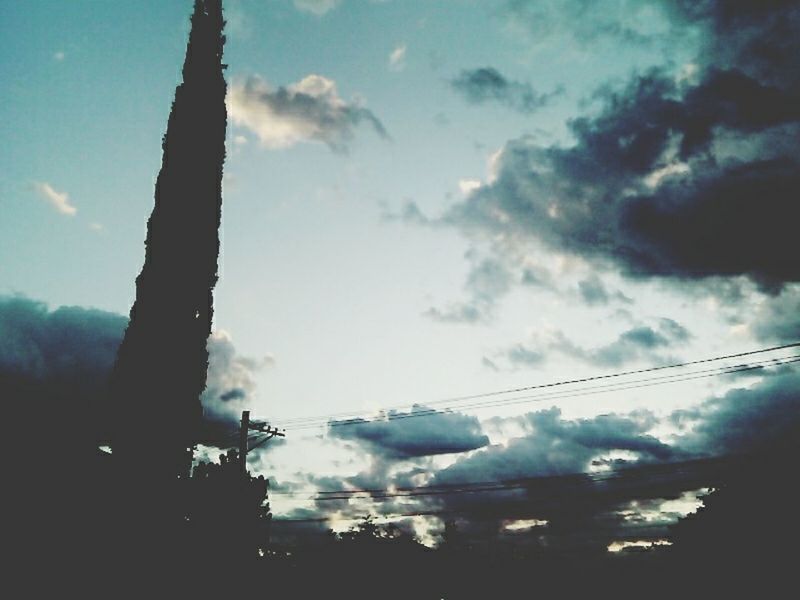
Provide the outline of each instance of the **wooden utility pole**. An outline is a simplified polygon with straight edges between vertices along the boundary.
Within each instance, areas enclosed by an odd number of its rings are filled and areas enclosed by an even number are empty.
[[[243,476],[247,474],[246,465],[247,454],[250,449],[248,447],[249,433],[251,430],[266,434],[266,437],[259,441],[253,448],[257,447],[274,437],[285,437],[285,433],[277,428],[271,427],[263,421],[250,422],[250,411],[244,410],[242,414],[240,429],[239,444],[239,463],[240,471]]]
[[[247,448],[250,425],[250,411],[244,410],[242,413],[240,429],[239,444],[239,461],[240,473],[245,476],[246,473],[246,464],[248,448]]]

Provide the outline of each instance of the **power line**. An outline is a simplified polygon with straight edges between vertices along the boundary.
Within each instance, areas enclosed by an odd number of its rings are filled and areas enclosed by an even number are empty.
[[[565,399],[597,394],[638,389],[673,383],[685,382],[700,379],[763,369],[768,366],[780,366],[800,361],[800,356],[792,355],[744,364],[649,378],[610,384],[590,386],[573,390],[568,390],[525,396],[517,396],[434,409],[430,408],[397,414],[391,412],[397,409],[384,409],[390,412],[377,421],[370,421],[358,416],[339,421],[324,421],[322,417],[309,417],[306,422],[298,420],[295,425],[285,428],[291,430],[311,429],[323,426],[336,427],[368,424],[374,422],[390,421],[444,414],[450,410],[471,410],[558,399]]]
[[[683,381],[698,378],[700,374],[710,373],[705,376],[716,376],[729,373],[760,369],[767,364],[786,364],[778,359],[770,359],[744,365],[738,365],[731,367],[721,367],[707,370],[669,375],[624,382],[584,387],[576,390],[569,390],[526,396],[517,396],[503,399],[493,400],[450,407],[444,409],[458,409],[481,408],[526,402],[568,398],[596,393],[633,389],[674,382],[668,380]],[[442,409],[426,409],[408,413],[388,415],[387,420],[391,420],[438,414],[442,414]],[[365,423],[360,419],[352,419],[328,423],[332,427]],[[635,385],[642,383],[649,385]]]
[[[800,342],[787,344],[737,353],[672,364],[588,377],[553,382],[463,396],[459,396],[425,402],[426,405],[434,405],[457,402],[495,396],[547,388],[564,386],[632,375],[697,365],[711,362],[715,362],[792,348],[799,347]],[[282,425],[291,425],[299,422],[304,423],[310,420],[327,420],[357,414],[363,414],[363,411],[349,411],[309,417],[298,417],[279,420]],[[417,404],[407,404],[397,406],[386,410],[411,409]]]

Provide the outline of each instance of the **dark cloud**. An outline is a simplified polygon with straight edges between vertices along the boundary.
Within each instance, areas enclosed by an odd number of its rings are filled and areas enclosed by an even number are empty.
[[[507,351],[506,355],[509,361],[514,365],[534,366],[542,363],[545,359],[544,353],[533,351],[518,344]]]
[[[544,364],[548,358],[547,352],[551,348],[544,344],[535,349],[529,347],[523,344],[516,344],[508,348],[494,353],[491,357],[487,356],[482,357],[482,362],[483,366],[495,371],[502,371],[501,365],[506,365],[504,369],[509,369],[513,370],[534,368]]]
[[[793,190],[800,184],[800,171],[793,155],[776,156],[744,162],[740,159],[717,160],[708,152],[710,131],[723,126],[721,118],[698,118],[699,123],[688,123],[687,106],[667,97],[673,84],[658,74],[643,75],[623,95],[609,99],[605,113],[594,119],[578,119],[571,124],[579,143],[571,148],[541,148],[525,137],[508,143],[501,154],[497,180],[475,191],[469,198],[449,211],[444,220],[467,230],[490,235],[507,234],[532,237],[558,250],[616,262],[628,275],[694,278],[715,275],[747,275],[766,286],[800,278],[800,267],[792,252],[792,225],[800,215]],[[785,143],[798,133],[792,128],[769,131],[765,136],[776,137]],[[729,118],[730,126],[758,127],[752,120]],[[686,156],[667,157],[674,142]],[[800,103],[786,97],[783,101],[799,107]]]
[[[338,95],[335,82],[319,75],[310,75],[296,83],[285,87],[272,88],[262,79],[256,76],[231,84],[228,96],[228,111],[234,124],[245,127],[255,133],[264,145],[270,147],[286,147],[301,141],[314,141],[323,143],[338,153],[347,151],[354,137],[356,127],[362,124],[370,125],[380,137],[389,138],[386,130],[374,113],[357,102],[347,102]]]
[[[487,302],[508,292],[512,282],[512,275],[502,262],[491,258],[486,258],[476,261],[468,276],[466,287],[477,300]]]
[[[768,82],[797,90],[800,83],[800,73],[797,69],[797,58],[800,54],[800,41],[796,34],[800,20],[800,4],[795,0],[740,0],[736,2],[721,0],[682,0],[678,2],[662,2],[663,6],[677,24],[699,24],[709,33],[702,38],[705,61],[727,67],[738,67],[752,77]]]
[[[466,254],[473,264],[465,284],[465,289],[469,296],[469,300],[465,302],[451,303],[443,308],[431,307],[422,314],[438,322],[462,323],[476,323],[488,321],[493,315],[496,301],[510,291],[515,277],[502,262],[493,258],[479,258],[472,250]]]
[[[616,340],[604,346],[592,349],[585,349],[568,340],[563,334],[558,334],[551,345],[552,349],[560,351],[573,357],[595,365],[606,367],[618,367],[632,361],[645,359],[657,362],[665,362],[665,358],[659,354],[660,351],[679,345],[689,339],[690,335],[686,329],[676,322],[670,319],[660,319],[655,327],[644,325],[635,326],[621,333]]]
[[[432,460],[404,471],[395,469],[394,451],[381,445],[387,436],[371,434],[357,443],[373,455],[370,468],[352,477],[315,477],[312,482],[321,492],[346,489],[379,490],[419,486],[419,474],[438,492],[430,495],[417,494],[406,498],[383,498],[367,492],[363,500],[318,501],[312,514],[319,517],[334,509],[345,515],[407,513],[412,511],[458,517],[462,533],[470,540],[491,540],[503,535],[504,525],[518,518],[547,520],[530,534],[552,548],[591,547],[603,550],[613,540],[669,537],[669,528],[683,513],[676,508],[709,488],[723,485],[740,470],[739,454],[781,446],[781,442],[795,439],[800,430],[800,376],[796,370],[785,367],[764,372],[765,378],[751,387],[733,390],[688,409],[678,410],[663,418],[645,410],[580,419],[566,419],[556,407],[516,417],[492,419],[493,428],[513,430],[517,435],[505,443],[488,446],[458,458],[454,464],[438,470]],[[665,424],[677,426],[683,433],[669,438],[669,444],[652,433]],[[482,485],[469,493],[441,493],[470,483]],[[502,489],[491,489],[491,482],[505,482]],[[405,419],[405,424],[426,419]],[[668,500],[682,500],[676,505],[669,505]]]
[[[497,360],[502,359],[512,367],[534,367],[545,363],[554,351],[592,365],[609,368],[620,367],[631,362],[644,360],[659,364],[678,360],[663,353],[669,350],[679,348],[691,338],[690,332],[676,321],[666,318],[656,319],[653,326],[640,324],[633,326],[619,334],[615,340],[605,345],[594,348],[586,348],[577,344],[571,340],[561,331],[552,332],[530,344],[516,344],[486,359],[494,369],[498,369]]]
[[[120,315],[103,311],[78,307],[62,307],[50,312],[46,304],[22,297],[0,297],[0,372],[7,376],[23,377],[42,382],[58,382],[79,390],[96,389],[103,385],[115,359],[115,354],[128,320]]]
[[[675,411],[670,417],[673,423],[683,427],[691,426],[691,430],[676,442],[688,451],[699,454],[735,454],[758,450],[783,440],[796,439],[800,431],[800,374],[795,367],[783,367],[769,375],[755,387],[734,389],[721,396],[711,398],[692,409]]]
[[[47,405],[52,410],[71,413],[70,426],[91,428],[86,436],[104,436],[107,425],[106,405],[107,383],[128,319],[112,312],[77,307],[61,307],[51,311],[45,303],[18,296],[0,298],[0,387],[24,404],[35,406]],[[201,397],[208,432],[235,427],[242,408],[250,403],[255,388],[254,373],[271,359],[258,361],[238,355],[229,336],[223,332],[215,332],[208,340],[209,366],[206,388]],[[78,420],[92,420],[88,424]]]
[[[781,294],[772,298],[768,298],[752,313],[744,316],[744,322],[751,324],[753,332],[758,338],[768,343],[792,343],[800,340],[800,286],[786,287]]]
[[[224,393],[219,396],[220,400],[226,402],[234,400],[240,400],[246,398],[246,392],[241,388],[235,388]]]
[[[580,295],[586,304],[590,305],[604,305],[609,303],[610,297],[601,279],[595,275],[587,279],[579,282],[578,286]]]
[[[471,103],[478,104],[493,102],[499,103],[524,113],[530,113],[546,105],[560,90],[544,94],[536,92],[529,83],[525,83],[509,80],[497,70],[491,67],[484,67],[470,70],[464,70],[450,82],[452,87]]]
[[[665,420],[686,428],[686,433],[667,444],[650,433],[664,421],[647,411],[574,420],[564,419],[556,408],[512,418],[526,433],[502,445],[493,445],[461,459],[436,474],[431,483],[438,484],[516,480],[542,475],[519,489],[499,493],[443,495],[425,500],[427,507],[466,513],[503,516],[534,517],[551,521],[542,534],[554,537],[551,541],[575,535],[601,544],[642,533],[641,525],[659,523],[658,535],[667,534],[660,528],[680,515],[659,509],[665,499],[676,499],[688,492],[721,484],[738,471],[736,455],[763,450],[794,440],[800,432],[800,379],[796,369],[783,368],[770,371],[763,381],[750,388],[737,389],[705,401],[693,409],[676,411]],[[588,473],[599,465],[608,467],[610,462],[615,470]]]
[[[518,486],[498,491],[433,496],[422,500],[425,507],[466,516],[469,535],[478,535],[481,528],[489,528],[484,534],[496,536],[504,523],[513,518],[538,518],[549,522],[538,534],[546,537],[548,545],[594,545],[603,549],[612,540],[628,534],[642,533],[638,523],[626,522],[622,513],[633,499],[674,497],[698,484],[686,476],[688,469],[679,474],[670,469],[659,471],[661,463],[682,458],[674,449],[648,433],[657,421],[651,414],[613,415],[574,420],[564,419],[558,409],[554,408],[510,419],[527,432],[503,445],[494,445],[477,452],[436,473],[431,485],[453,485],[468,482],[519,481]],[[624,467],[639,464],[636,471],[621,471],[627,475],[589,474],[595,462],[606,460],[615,453],[624,453]],[[483,522],[477,529],[474,522],[476,518]]]
[[[488,438],[483,432],[477,418],[457,413],[435,411],[425,417],[406,418],[410,415],[429,412],[431,410],[422,406],[414,406],[409,413],[394,411],[387,413],[384,419],[374,420],[357,419],[344,425],[331,421],[329,431],[331,436],[339,439],[354,441],[370,450],[373,454],[389,458],[405,458],[464,452],[485,446],[489,443]]]
[[[552,408],[512,419],[527,430],[526,435],[513,439],[504,445],[493,445],[459,461],[436,474],[435,483],[504,480],[526,477],[579,473],[587,471],[593,459],[615,450],[628,450],[644,460],[664,460],[673,456],[674,452],[669,446],[647,433],[655,424],[655,418],[648,413],[640,413],[632,416],[610,415],[590,419],[568,420],[563,418],[559,409]]]
[[[633,302],[630,298],[618,291],[612,292],[608,290],[600,277],[595,274],[593,274],[578,283],[578,292],[581,299],[589,306],[603,306],[608,304],[613,301],[617,301],[629,304]]]
[[[570,147],[540,145],[528,136],[507,142],[497,162],[497,177],[447,212],[441,221],[481,236],[538,241],[557,251],[576,254],[596,263],[613,263],[630,277],[662,277],[691,280],[713,276],[747,276],[773,294],[786,283],[800,279],[800,262],[793,247],[795,223],[800,221],[800,208],[795,191],[800,185],[800,94],[796,83],[800,69],[794,31],[800,19],[797,3],[738,3],[736,12],[725,7],[730,4],[705,2],[701,11],[685,7],[674,14],[703,28],[709,39],[691,75],[677,76],[657,68],[634,77],[622,89],[605,88],[598,96],[603,108],[596,114],[575,119],[569,124],[576,142]]]

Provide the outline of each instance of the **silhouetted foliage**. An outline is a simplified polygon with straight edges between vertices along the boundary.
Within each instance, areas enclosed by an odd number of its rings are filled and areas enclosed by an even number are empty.
[[[703,499],[704,506],[681,520],[672,529],[673,548],[671,553],[681,571],[702,579],[716,581],[716,587],[741,592],[740,586],[758,584],[763,595],[773,598],[781,593],[780,587],[793,573],[797,557],[796,541],[800,535],[800,515],[796,512],[800,493],[796,479],[796,460],[800,453],[797,439],[789,438],[742,459],[739,468],[728,481]]]
[[[144,265],[136,281],[136,298],[111,378],[110,399],[115,408],[114,450],[119,459],[141,467],[152,478],[160,471],[167,477],[187,475],[192,456],[187,450],[194,442],[202,412],[199,397],[205,387],[208,362],[207,340],[210,335],[213,311],[212,291],[216,283],[222,196],[221,189],[225,151],[226,113],[222,53],[224,41],[221,0],[196,0],[183,71],[183,82],[177,88],[163,144],[163,162],[155,186],[155,205],[148,223]]]
[[[119,564],[140,564],[154,572],[187,552],[186,517],[186,482],[202,413],[200,397],[206,383],[208,360],[207,342],[211,331],[213,311],[213,289],[217,281],[221,195],[227,121],[222,56],[224,42],[221,0],[195,0],[183,72],[183,82],[177,87],[163,143],[163,162],[155,186],[155,204],[148,223],[144,264],[136,282],[136,297],[110,380],[109,399],[113,416],[112,444],[116,469],[123,474],[114,480],[119,489],[118,503],[124,517],[117,520]],[[224,536],[217,527],[215,537]]]
[[[238,452],[231,450],[220,456],[218,463],[200,462],[193,470],[187,482],[186,497],[186,519],[195,548],[204,547],[213,552],[222,550],[226,555],[237,560],[251,559],[268,548],[271,515],[268,500],[268,483],[262,474],[256,477],[240,473]]]

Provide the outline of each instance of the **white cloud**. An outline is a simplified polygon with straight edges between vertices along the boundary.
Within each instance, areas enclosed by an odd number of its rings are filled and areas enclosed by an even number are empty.
[[[201,398],[206,418],[235,422],[243,407],[249,406],[254,398],[256,387],[255,375],[260,370],[275,366],[275,357],[268,354],[259,359],[243,356],[238,353],[234,345],[230,334],[223,330],[216,330],[208,339],[207,346],[209,353],[209,359],[206,386]]]
[[[461,179],[458,183],[459,190],[463,196],[467,196],[473,191],[481,187],[482,183],[480,180],[474,179]]]
[[[645,184],[652,189],[654,189],[658,187],[664,179],[678,175],[684,175],[691,172],[689,165],[685,163],[672,163],[653,171],[643,179]]]
[[[405,60],[407,48],[406,44],[400,44],[389,54],[389,68],[394,71],[402,71],[405,67]]]
[[[637,548],[650,549],[656,546],[668,546],[673,544],[669,540],[663,539],[658,539],[656,540],[619,541],[615,541],[608,545],[607,550],[612,553],[617,553],[629,548]]]
[[[528,531],[536,527],[544,527],[548,525],[548,521],[539,519],[516,519],[504,522],[503,527],[504,531]]]
[[[60,62],[64,60],[66,55],[64,51],[58,51],[54,53],[53,58],[55,60],[59,62]]]
[[[348,102],[339,97],[335,81],[320,75],[311,74],[296,83],[274,89],[259,76],[252,76],[231,85],[227,99],[229,115],[234,124],[252,130],[264,146],[272,148],[288,147],[302,141],[314,141],[324,143],[336,151],[346,151],[354,135],[355,127],[364,122],[370,123],[379,135],[387,137],[382,124],[373,113],[356,100]]]
[[[294,0],[294,6],[299,10],[313,14],[317,16],[321,16],[340,5],[340,0]]]
[[[488,173],[487,178],[488,183],[494,183],[498,177],[501,165],[501,159],[503,155],[504,148],[500,148],[488,156],[487,165],[487,169]]]
[[[88,226],[90,229],[96,232],[103,232],[105,229],[104,225],[98,222],[90,222]]]
[[[38,194],[60,213],[69,216],[74,216],[77,212],[77,208],[70,203],[68,194],[65,192],[57,192],[48,182],[34,182],[34,187]]]

